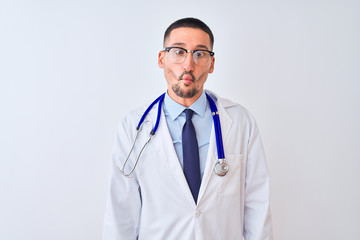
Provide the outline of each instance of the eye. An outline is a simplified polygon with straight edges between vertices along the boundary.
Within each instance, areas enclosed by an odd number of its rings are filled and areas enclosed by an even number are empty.
[[[197,58],[201,58],[206,56],[208,53],[205,51],[197,50],[199,51],[195,51],[194,54],[194,56]]]
[[[186,51],[182,49],[178,48],[174,48],[172,49],[175,54],[179,56],[182,56],[186,54]]]

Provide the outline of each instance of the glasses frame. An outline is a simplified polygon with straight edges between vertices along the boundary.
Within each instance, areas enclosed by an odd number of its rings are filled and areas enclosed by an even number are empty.
[[[164,48],[163,52],[164,51],[168,52],[172,49],[176,48],[184,50],[187,56],[187,52],[188,54],[189,52],[193,54],[192,55],[198,51],[204,51],[209,53],[211,58],[212,57],[213,57],[215,53],[211,51],[203,49],[196,49],[192,51],[186,49],[181,47],[177,47],[173,46],[175,47],[168,47]],[[184,59],[185,61],[185,58]]]

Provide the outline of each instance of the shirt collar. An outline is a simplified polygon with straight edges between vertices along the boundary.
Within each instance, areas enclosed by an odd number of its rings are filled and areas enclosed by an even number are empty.
[[[172,120],[174,120],[187,108],[176,102],[169,96],[167,92],[166,91],[164,102],[164,109],[170,116]],[[204,116],[207,105],[207,101],[205,93],[205,91],[203,91],[201,95],[201,96],[188,108],[192,110],[201,117],[203,117]]]

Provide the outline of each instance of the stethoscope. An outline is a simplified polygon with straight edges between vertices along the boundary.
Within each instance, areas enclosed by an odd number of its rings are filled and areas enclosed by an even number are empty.
[[[123,164],[122,169],[117,168],[123,176],[128,177],[132,177],[131,175],[134,171],[141,155],[146,145],[148,144],[152,137],[156,132],[160,121],[161,111],[161,107],[164,100],[165,93],[160,96],[153,102],[150,105],[146,110],[142,116],[136,128],[136,135],[129,153],[126,158],[125,162]],[[149,137],[140,151],[133,167],[128,173],[125,173],[125,167],[128,160],[132,152],[141,128],[140,128],[147,115],[154,105],[159,102],[157,116],[154,128],[150,131]],[[208,100],[213,117],[214,127],[216,139],[217,151],[218,155],[218,159],[214,167],[214,172],[219,176],[225,176],[229,169],[229,165],[225,162],[225,158],[222,138],[220,120],[218,110],[214,101],[210,96],[210,95],[206,93],[207,100]]]

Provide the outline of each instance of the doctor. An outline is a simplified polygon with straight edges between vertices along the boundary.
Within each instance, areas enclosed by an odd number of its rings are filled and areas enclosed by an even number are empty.
[[[132,147],[137,132],[136,127],[148,105],[127,114],[119,126],[114,147],[110,181],[110,189],[105,216],[103,240],[140,239],[193,240],[191,239],[218,240],[226,239],[267,240],[272,239],[272,230],[269,206],[269,176],[259,131],[255,121],[249,112],[241,106],[229,100],[221,98],[212,92],[203,90],[208,74],[214,72],[213,34],[206,24],[196,18],[185,18],[172,23],[164,34],[164,49],[159,52],[158,61],[159,67],[164,69],[164,75],[167,82],[167,91],[160,107],[160,121],[156,132],[148,143],[143,147],[155,125],[159,103],[155,104],[144,119],[128,161],[123,165]],[[224,176],[216,174],[214,167],[218,160],[217,134],[207,94],[212,98],[217,106],[227,170]],[[127,178],[122,172],[129,173],[136,164],[134,171]]]

